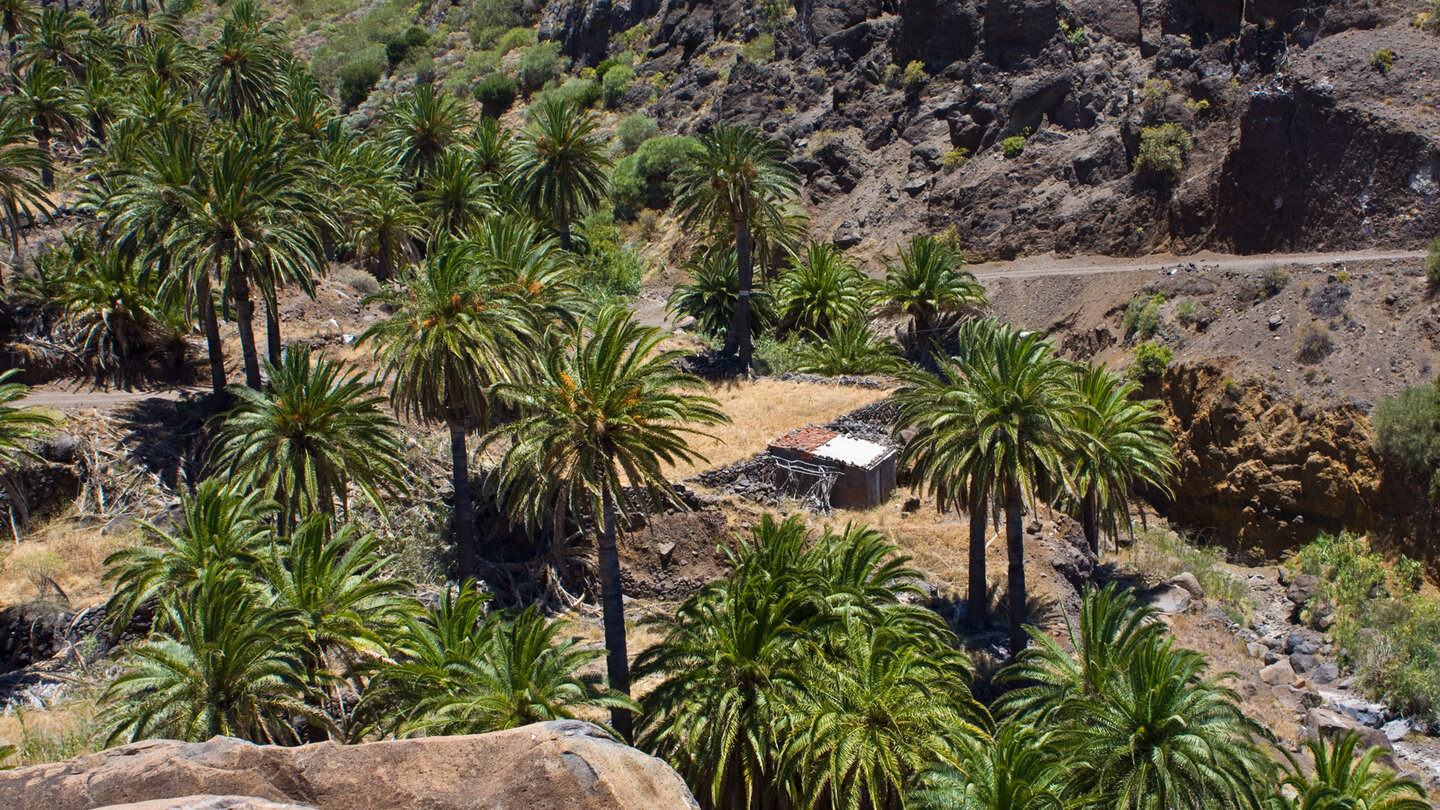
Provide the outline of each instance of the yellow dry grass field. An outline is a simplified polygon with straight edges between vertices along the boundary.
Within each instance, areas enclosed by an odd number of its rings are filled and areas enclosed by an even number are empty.
[[[762,452],[770,441],[794,429],[810,424],[822,424],[886,397],[890,392],[883,390],[800,382],[762,379],[712,385],[709,395],[715,398],[731,420],[730,424],[713,426],[706,429],[710,437],[695,437],[691,442],[691,449],[706,458],[706,462],[676,465],[669,470],[672,480],[681,480],[706,470],[720,468]]]
[[[102,526],[82,524],[70,517],[59,517],[27,534],[19,544],[11,542],[0,548],[0,604],[16,604],[42,597],[53,598],[57,596],[51,583],[59,588],[72,606],[86,606],[108,598],[111,588],[100,581],[104,571],[103,561],[110,553],[134,543],[133,532],[116,535],[102,534]]]

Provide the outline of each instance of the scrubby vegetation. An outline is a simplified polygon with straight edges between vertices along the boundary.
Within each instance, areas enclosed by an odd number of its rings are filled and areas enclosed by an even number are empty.
[[[1373,420],[1375,447],[1384,455],[1411,471],[1422,480],[1428,481],[1431,500],[1440,501],[1440,378],[1435,384],[1408,388],[1395,397],[1387,398],[1376,409]]]
[[[1139,344],[1134,348],[1131,365],[1127,368],[1127,376],[1142,383],[1160,379],[1173,357],[1173,350],[1165,345],[1147,341]]]
[[[1193,140],[1189,133],[1177,123],[1168,122],[1157,126],[1144,128],[1141,133],[1139,149],[1135,163],[1135,170],[1144,175],[1171,183],[1178,179],[1183,169],[1186,159],[1193,148]]]

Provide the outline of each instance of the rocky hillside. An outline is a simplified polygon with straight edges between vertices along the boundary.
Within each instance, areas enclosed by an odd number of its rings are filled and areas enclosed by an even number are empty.
[[[557,40],[581,64],[594,65],[617,51],[621,32],[644,32],[638,72],[660,90],[646,109],[671,131],[702,131],[718,122],[756,124],[789,144],[805,178],[803,197],[817,235],[868,254],[888,250],[904,234],[955,228],[975,256],[1003,258],[1036,252],[1130,254],[1210,248],[1245,253],[1378,245],[1412,247],[1440,232],[1440,121],[1435,114],[1440,38],[1414,27],[1421,0],[1218,3],[1201,0],[1006,0],[798,0],[795,8],[736,0],[568,0],[545,6],[539,35]],[[1134,170],[1146,129],[1169,123],[1186,130],[1194,148],[1173,173]],[[1394,57],[1383,70],[1376,55],[1386,48]]]

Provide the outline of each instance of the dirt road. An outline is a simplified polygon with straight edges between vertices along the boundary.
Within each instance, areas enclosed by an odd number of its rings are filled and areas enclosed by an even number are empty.
[[[978,278],[1030,278],[1152,271],[1192,263],[1198,266],[1232,272],[1255,273],[1273,265],[1352,263],[1374,261],[1412,261],[1423,259],[1426,253],[1417,251],[1388,251],[1366,250],[1329,253],[1270,254],[1241,256],[1207,251],[1187,256],[1157,255],[1134,258],[1119,258],[1100,256],[1085,256],[1062,258],[1050,254],[1028,257],[1007,262],[991,262],[969,265],[967,269],[975,273]]]
[[[152,399],[175,400],[192,391],[200,392],[209,389],[195,388],[178,388],[144,391],[107,390],[85,386],[70,386],[44,385],[31,389],[21,403],[28,406],[42,407],[60,411],[73,411],[91,409],[108,410],[125,405]]]

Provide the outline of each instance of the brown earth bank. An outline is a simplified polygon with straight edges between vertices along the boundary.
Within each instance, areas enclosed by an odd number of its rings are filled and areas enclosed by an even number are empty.
[[[576,721],[556,721],[490,734],[376,742],[354,745],[323,743],[297,747],[261,746],[221,736],[202,743],[155,741],[136,743],[63,762],[0,773],[0,806],[17,810],[80,810],[195,796],[246,797],[325,810],[497,810],[504,808],[532,810],[673,810],[698,807],[680,777],[662,761],[617,742],[592,725]],[[158,805],[173,810],[175,803]]]

